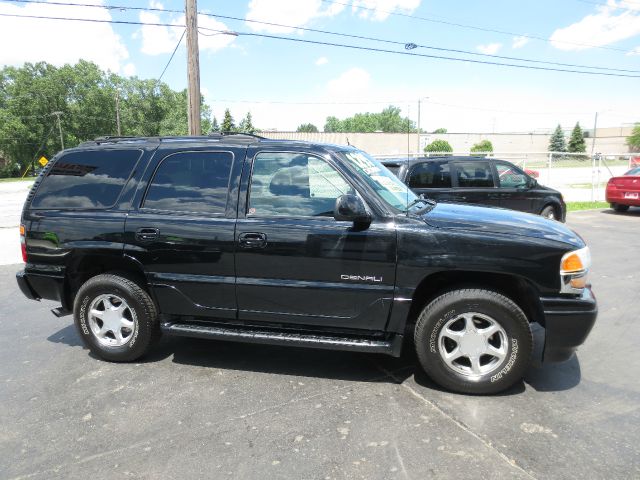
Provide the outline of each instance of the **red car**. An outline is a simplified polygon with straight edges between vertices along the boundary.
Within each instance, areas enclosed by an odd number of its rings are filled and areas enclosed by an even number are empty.
[[[623,176],[613,177],[608,181],[606,188],[606,201],[610,203],[611,207],[616,211],[621,212],[627,211],[630,206],[640,206],[640,167],[635,167],[628,171]]]

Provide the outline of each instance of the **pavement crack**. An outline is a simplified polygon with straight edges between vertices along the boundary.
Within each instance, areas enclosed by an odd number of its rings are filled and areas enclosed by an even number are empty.
[[[517,461],[511,459],[477,433],[472,430],[466,425],[445,411],[432,401],[427,398],[396,376],[397,371],[390,371],[383,367],[376,364],[377,368],[395,381],[412,395],[422,402],[438,412],[444,417],[451,421],[462,430],[482,443],[486,447],[491,450],[508,464],[530,479],[536,480],[538,479],[515,462]]]

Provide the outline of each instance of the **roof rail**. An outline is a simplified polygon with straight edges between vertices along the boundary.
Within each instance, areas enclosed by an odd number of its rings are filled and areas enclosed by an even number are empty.
[[[245,136],[257,139],[266,139],[268,138],[262,136],[250,133],[242,132],[232,132],[228,131],[226,132],[211,132],[207,135],[210,137],[221,136],[219,137],[232,136]]]

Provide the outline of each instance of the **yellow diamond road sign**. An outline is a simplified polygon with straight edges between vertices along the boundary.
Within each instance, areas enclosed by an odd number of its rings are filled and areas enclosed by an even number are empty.
[[[44,156],[43,156],[37,161],[41,164],[40,165],[44,167],[48,162],[48,159]]]

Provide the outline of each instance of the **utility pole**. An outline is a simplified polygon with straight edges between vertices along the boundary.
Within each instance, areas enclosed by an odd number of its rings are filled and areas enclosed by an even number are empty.
[[[121,126],[120,119],[119,98],[119,91],[116,91],[115,101],[116,111],[116,117],[117,135],[121,137]]]
[[[187,43],[188,69],[188,126],[190,135],[201,135],[201,126],[200,105],[201,101],[200,86],[199,52],[198,41],[197,10],[197,0],[185,0],[186,33]]]
[[[57,120],[58,128],[60,137],[61,145],[62,150],[64,150],[64,146],[63,135],[62,131],[61,126],[60,116],[64,113],[60,111],[56,111],[51,113],[52,116],[56,116]]]
[[[421,148],[421,142],[420,144],[421,136],[421,100],[427,100],[430,98],[428,97],[419,97],[418,100],[418,115],[417,113],[418,119],[417,123],[418,139],[418,145],[417,152],[418,156],[420,155],[421,151],[420,146]]]

